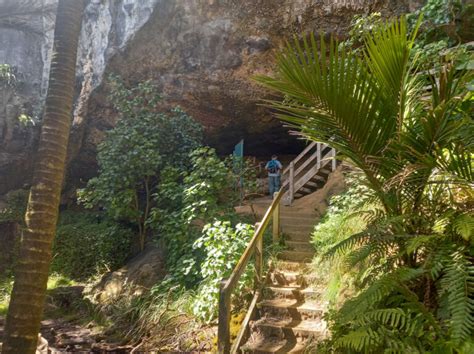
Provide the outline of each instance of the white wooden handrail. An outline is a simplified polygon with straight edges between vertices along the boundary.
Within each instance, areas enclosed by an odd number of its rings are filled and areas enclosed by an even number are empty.
[[[336,154],[335,149],[331,149],[323,155],[324,151],[328,148],[327,144],[317,142],[313,142],[304,149],[289,165],[282,173],[282,187],[288,187],[284,200],[285,200],[285,204],[291,204],[295,198],[295,194],[308,183],[311,179],[315,177],[320,170],[327,165],[330,160],[332,160],[330,165],[333,172],[336,168],[336,162],[335,158]],[[297,163],[303,159],[303,162],[297,166]],[[316,151],[311,152],[316,146]]]

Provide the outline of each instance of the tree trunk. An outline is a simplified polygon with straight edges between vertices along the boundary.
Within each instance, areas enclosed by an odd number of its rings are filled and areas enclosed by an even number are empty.
[[[15,280],[6,322],[3,349],[3,354],[35,353],[45,299],[47,282],[52,253],[52,245],[56,229],[60,196],[64,174],[73,100],[77,48],[84,7],[84,0],[59,0],[57,13],[48,92],[38,153],[26,216],[26,227],[21,241],[19,262],[15,270]]]

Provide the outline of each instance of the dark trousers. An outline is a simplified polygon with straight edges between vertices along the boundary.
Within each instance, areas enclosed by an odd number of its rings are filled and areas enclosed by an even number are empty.
[[[269,188],[270,196],[273,198],[274,193],[278,192],[280,188],[281,182],[281,176],[269,176]]]

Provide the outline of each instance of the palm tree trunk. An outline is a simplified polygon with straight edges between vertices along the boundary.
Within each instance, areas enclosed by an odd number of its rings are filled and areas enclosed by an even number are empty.
[[[15,280],[6,322],[2,354],[35,353],[38,335],[44,305],[49,268],[52,256],[52,243],[55,235],[61,189],[63,181],[71,119],[74,89],[77,48],[84,7],[84,0],[59,0],[56,21],[48,94],[46,99],[44,116],[37,160],[26,215],[26,227],[21,241],[19,262],[15,270]]]

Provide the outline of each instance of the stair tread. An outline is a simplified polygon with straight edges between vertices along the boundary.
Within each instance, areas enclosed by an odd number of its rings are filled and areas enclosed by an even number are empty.
[[[254,341],[248,342],[245,346],[245,351],[252,351],[258,353],[303,353],[305,349],[305,344],[301,342],[296,341],[293,339],[287,340],[283,339],[283,340],[277,337],[272,338],[274,339],[268,338],[262,339],[258,341]]]
[[[305,272],[307,268],[307,264],[299,262],[293,261],[287,261],[279,260],[275,265],[274,271],[280,272],[293,271],[298,270],[299,274],[301,272]]]
[[[290,240],[286,240],[288,241],[284,241],[288,244],[307,245],[307,246],[312,248],[313,247],[311,243],[308,241],[304,241]]]
[[[302,240],[298,241],[290,240],[285,240],[286,249],[290,251],[303,252],[314,252],[315,248],[314,247],[309,241],[309,239],[307,240]]]
[[[302,294],[313,294],[320,293],[311,287],[305,287],[303,288],[299,286],[290,286],[292,285],[284,286],[277,286],[271,285],[273,286],[268,286],[267,289],[269,289],[274,292],[284,292],[289,293],[298,292]]]
[[[294,261],[299,261],[303,262],[309,259],[312,259],[315,253],[315,251],[314,250],[308,251],[302,251],[284,250],[279,254],[279,258],[282,259],[286,259]]]
[[[268,307],[283,308],[295,309],[309,311],[313,311],[311,310],[318,311],[324,309],[324,306],[320,303],[316,301],[306,300],[304,301],[292,299],[271,299],[267,300],[260,301],[260,306]]]
[[[291,329],[297,331],[304,331],[317,333],[321,333],[326,330],[326,324],[324,320],[318,319],[295,320],[293,319],[281,319],[275,318],[265,317],[255,322],[255,325],[260,326],[265,326],[279,328]]]

